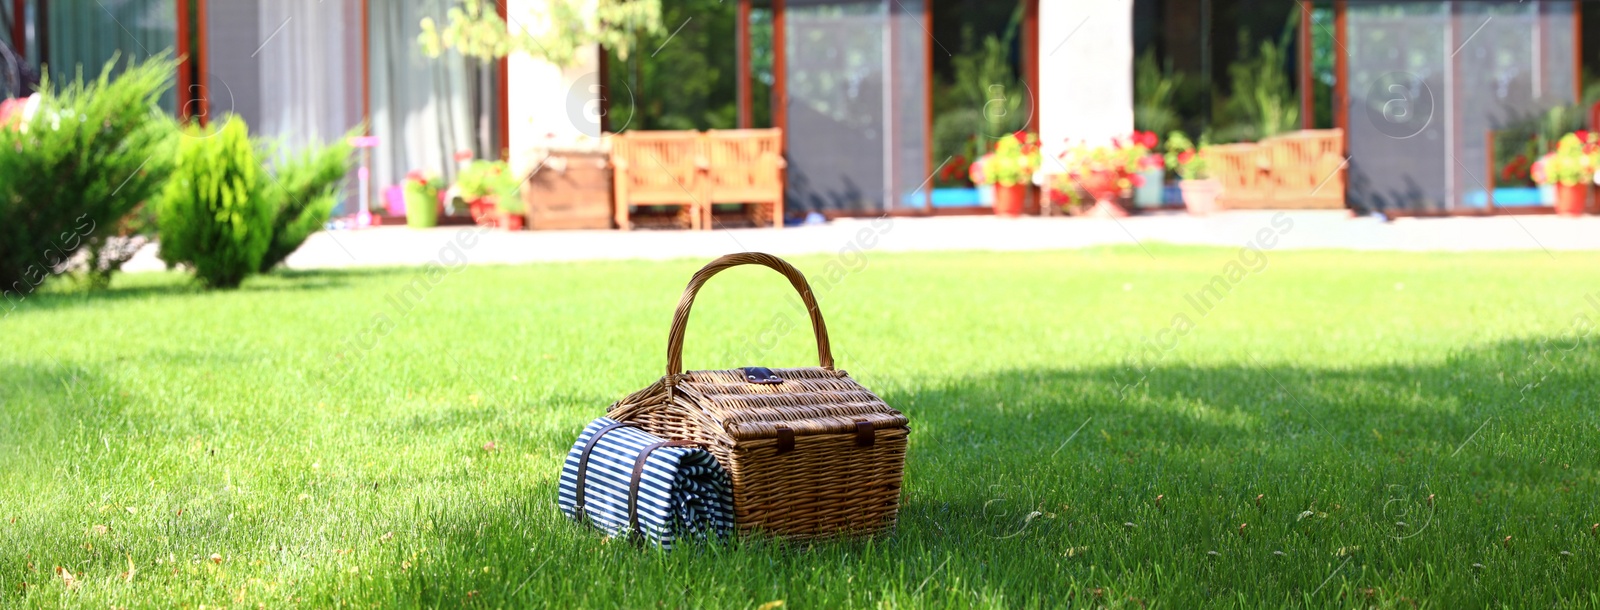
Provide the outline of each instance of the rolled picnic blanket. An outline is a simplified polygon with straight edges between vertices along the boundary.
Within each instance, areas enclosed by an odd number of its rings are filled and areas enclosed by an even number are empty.
[[[569,518],[589,522],[612,536],[639,536],[668,549],[680,537],[702,538],[725,535],[733,531],[734,516],[730,477],[710,453],[687,441],[668,441],[628,424],[602,417],[587,425],[568,454],[559,482],[558,506]]]

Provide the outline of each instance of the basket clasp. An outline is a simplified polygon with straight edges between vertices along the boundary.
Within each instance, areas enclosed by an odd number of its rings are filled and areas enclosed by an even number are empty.
[[[784,379],[776,375],[769,369],[765,367],[743,367],[742,370],[747,381],[754,384],[780,384],[784,382]]]

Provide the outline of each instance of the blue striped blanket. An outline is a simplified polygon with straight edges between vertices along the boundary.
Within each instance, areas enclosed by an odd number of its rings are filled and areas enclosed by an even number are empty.
[[[704,538],[708,535],[725,535],[733,531],[734,517],[730,477],[709,452],[683,442],[670,442],[632,426],[602,417],[588,424],[570,450],[559,481],[558,507],[570,518],[591,523],[609,535],[627,537],[642,534],[648,540],[668,549],[680,537]]]

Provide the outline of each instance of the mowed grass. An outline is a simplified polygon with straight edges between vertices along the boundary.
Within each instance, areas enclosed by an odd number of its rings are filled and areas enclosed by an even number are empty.
[[[816,284],[840,365],[913,421],[899,529],[878,539],[796,545],[760,540],[685,546],[669,554],[610,541],[565,520],[554,507],[558,467],[579,429],[612,402],[663,374],[668,325],[683,283],[705,261],[609,262],[471,268],[447,274],[409,311],[394,307],[418,269],[292,273],[253,280],[237,292],[203,293],[178,274],[123,275],[107,293],[75,293],[66,282],[27,300],[0,323],[0,607],[672,607],[765,608],[882,607],[1594,607],[1600,604],[1600,415],[1599,316],[1600,254],[1271,252],[1203,316],[1188,299],[1240,257],[1238,251],[1152,246],[1045,253],[884,254],[793,259]],[[809,330],[778,275],[751,267],[724,272],[702,292],[689,328],[685,362],[691,369],[814,363]],[[1194,327],[1160,336],[1181,313]]]

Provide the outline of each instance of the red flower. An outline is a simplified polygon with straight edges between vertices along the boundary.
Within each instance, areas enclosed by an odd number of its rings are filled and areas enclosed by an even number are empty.
[[[944,180],[953,180],[963,168],[963,164],[953,158],[951,161],[946,163],[940,170],[940,178]]]

